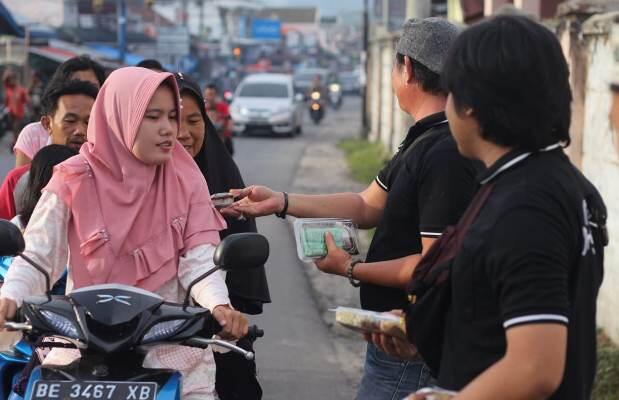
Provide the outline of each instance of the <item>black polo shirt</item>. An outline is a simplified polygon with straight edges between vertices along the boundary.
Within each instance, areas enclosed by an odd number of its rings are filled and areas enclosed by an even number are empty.
[[[450,131],[445,115],[441,112],[424,118],[411,127],[398,152],[376,178],[378,185],[388,192],[386,204],[368,253],[366,262],[374,262],[392,260],[415,254],[422,253],[421,236],[438,237],[446,226],[456,223],[468,205],[477,186],[475,169],[472,162],[461,157]],[[361,303],[364,309],[379,311],[388,311],[404,307],[407,303],[406,293],[402,290],[363,283],[361,287]]]
[[[447,389],[460,390],[504,356],[506,349],[506,330],[526,324],[561,324],[568,327],[567,361],[563,383],[551,399],[585,400],[590,398],[596,366],[596,298],[602,281],[604,236],[600,228],[605,222],[606,210],[600,195],[590,182],[575,168],[558,145],[552,149],[534,153],[513,152],[503,157],[483,175],[482,184],[493,184],[489,197],[465,236],[462,247],[452,263],[451,283],[452,299],[447,318],[438,385]]]

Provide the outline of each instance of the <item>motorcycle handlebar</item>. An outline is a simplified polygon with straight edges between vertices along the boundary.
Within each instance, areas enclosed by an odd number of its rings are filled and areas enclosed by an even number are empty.
[[[244,337],[250,341],[253,342],[260,338],[264,337],[264,330],[260,329],[255,325],[251,325],[248,330],[248,334]]]
[[[214,336],[222,330],[222,328],[218,322],[213,318],[209,318],[206,322],[203,331],[206,337],[210,337]],[[264,337],[264,330],[260,329],[255,325],[253,325],[248,328],[248,333],[244,338],[248,340],[253,343],[259,338]]]

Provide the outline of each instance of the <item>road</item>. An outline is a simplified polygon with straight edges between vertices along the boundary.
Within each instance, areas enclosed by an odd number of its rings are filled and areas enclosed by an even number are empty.
[[[353,382],[347,382],[334,356],[333,337],[320,316],[306,275],[297,257],[294,239],[288,223],[273,217],[258,219],[259,231],[268,238],[271,245],[271,256],[267,265],[267,271],[273,303],[265,307],[265,313],[254,321],[266,330],[266,336],[256,347],[260,378],[265,393],[263,398],[271,400],[285,400],[352,399],[354,395]],[[292,139],[282,138],[241,138],[236,141],[237,151],[235,157],[247,184],[264,184],[276,190],[288,190],[292,184],[296,169],[307,143],[318,140],[334,140],[342,134],[338,131],[337,124],[348,118],[356,118],[359,114],[353,111],[360,107],[359,99],[348,99],[341,111],[331,112],[318,128],[313,126],[307,117],[303,135]]]
[[[293,235],[288,223],[273,217],[258,219],[259,231],[267,237],[271,245],[271,254],[267,267],[267,271],[273,303],[265,306],[265,313],[251,320],[266,331],[266,336],[256,344],[259,378],[264,388],[264,400],[351,400],[354,396],[354,382],[348,382],[335,357],[334,338],[321,318],[307,277],[297,257]],[[359,118],[359,98],[347,98],[342,110],[328,113],[326,118],[320,126],[315,128],[306,117],[303,135],[294,138],[246,137],[236,139],[236,159],[247,184],[263,184],[278,190],[287,190],[291,187],[299,161],[307,144],[317,140],[336,141],[346,131],[338,126],[350,118]],[[15,163],[9,148],[9,142],[6,137],[0,144],[0,177],[4,177],[6,173]]]

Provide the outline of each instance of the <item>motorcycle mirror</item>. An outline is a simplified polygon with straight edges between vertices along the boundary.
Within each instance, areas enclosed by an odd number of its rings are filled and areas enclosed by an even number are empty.
[[[9,221],[5,220],[0,220],[0,256],[13,257],[20,255],[25,249],[25,242],[22,234],[18,227]]]
[[[195,285],[215,272],[219,270],[223,270],[227,271],[234,270],[246,270],[260,267],[265,264],[269,256],[269,243],[265,237],[256,233],[240,233],[236,234],[232,234],[223,239],[216,249],[214,255],[214,261],[215,267],[205,273],[197,278],[187,287],[186,296],[183,303],[184,309],[189,305],[191,297],[191,290]]]
[[[50,276],[44,269],[31,259],[23,254],[25,250],[25,240],[19,228],[9,221],[0,219],[0,256],[15,257],[19,256],[44,275],[46,280],[46,293],[49,299],[51,299],[51,291]]]
[[[246,270],[256,268],[265,264],[269,256],[269,243],[265,237],[256,233],[239,233],[227,236],[218,246],[214,254],[214,264],[225,271],[235,270]]]

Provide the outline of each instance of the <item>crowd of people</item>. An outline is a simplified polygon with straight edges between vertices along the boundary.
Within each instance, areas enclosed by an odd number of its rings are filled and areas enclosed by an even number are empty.
[[[608,242],[605,204],[595,187],[571,164],[563,149],[570,144],[571,96],[568,67],[557,38],[547,28],[523,16],[497,16],[461,31],[440,17],[407,21],[396,49],[391,85],[402,109],[416,121],[391,160],[364,192],[314,195],[277,192],[263,186],[246,186],[221,133],[214,87],[201,88],[181,74],[170,74],[157,64],[120,68],[105,78],[96,62],[81,56],[62,65],[41,97],[41,121],[25,127],[14,146],[18,161],[0,189],[0,218],[11,219],[25,231],[26,255],[46,267],[55,282],[68,270],[65,290],[103,283],[123,283],[150,290],[175,303],[182,299],[190,282],[211,267],[215,247],[227,233],[256,231],[254,218],[274,214],[278,216],[350,218],[361,228],[377,228],[365,261],[354,259],[326,235],[328,255],[315,264],[323,272],[343,277],[360,290],[362,308],[406,317],[406,335],[366,334],[367,354],[357,400],[426,399],[419,389],[430,386],[454,392],[457,399],[590,399],[596,370],[596,301],[603,275],[604,248]],[[182,370],[184,399],[235,398],[251,399],[262,397],[253,366],[230,363],[221,354],[179,346],[157,346],[146,357],[147,366]],[[247,314],[258,314],[270,299],[264,268],[247,274],[214,274],[194,287],[191,294],[197,303],[209,309],[222,326],[221,337],[236,341],[247,333]],[[0,322],[12,318],[25,296],[44,291],[44,278],[25,262],[15,259],[0,292]],[[209,193],[230,192],[239,200],[219,213],[211,204]],[[255,379],[239,376],[245,367]]]
[[[41,120],[23,127],[15,145],[16,167],[7,175],[0,191],[0,218],[9,219],[24,231],[28,255],[47,268],[54,282],[66,280],[66,290],[102,283],[123,283],[150,290],[173,302],[181,302],[190,283],[213,266],[213,252],[220,239],[231,233],[256,231],[255,220],[224,218],[215,210],[210,200],[209,190],[224,192],[244,185],[239,170],[207,115],[206,102],[199,87],[181,74],[158,72],[140,67],[120,68],[106,77],[102,66],[87,57],[76,57],[60,65],[41,98]],[[220,398],[251,398],[261,392],[255,377],[255,365],[232,353],[221,354],[179,346],[162,346],[154,349],[146,358],[147,366],[176,369],[183,372],[185,398],[211,398],[216,388]],[[243,314],[259,314],[270,297],[263,267],[244,274],[215,274],[195,286],[191,292],[195,301],[210,310],[223,328],[220,337],[241,340],[247,332],[247,319]],[[3,284],[0,305],[2,319],[12,317],[24,298],[43,289],[41,276],[15,258]],[[215,380],[215,361],[222,371],[230,372]],[[250,349],[251,343],[240,340],[239,345]],[[234,369],[246,369],[246,374]]]

